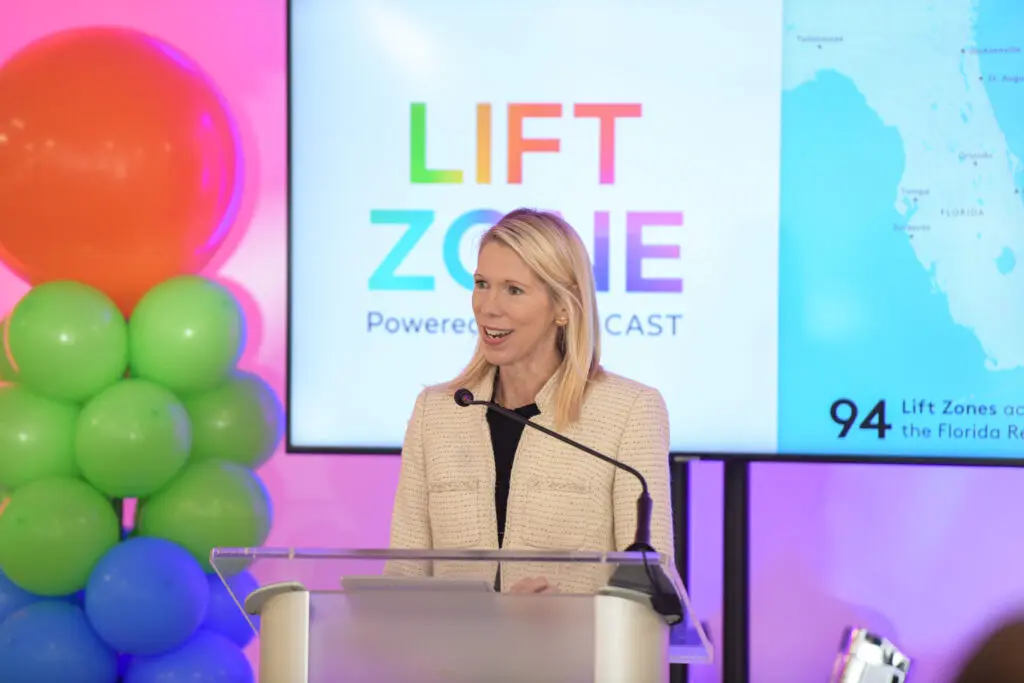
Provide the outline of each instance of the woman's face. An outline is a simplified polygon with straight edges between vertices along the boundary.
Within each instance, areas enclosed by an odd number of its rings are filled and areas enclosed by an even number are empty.
[[[486,360],[497,367],[516,365],[532,366],[536,363],[547,366],[553,359],[557,365],[557,326],[554,320],[560,315],[547,287],[511,248],[492,241],[484,246],[479,255],[472,300],[474,313]]]

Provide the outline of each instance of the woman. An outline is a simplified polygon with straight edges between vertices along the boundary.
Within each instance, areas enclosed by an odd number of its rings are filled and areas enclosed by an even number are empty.
[[[671,559],[673,544],[669,475],[669,428],[665,404],[658,391],[603,370],[600,365],[600,322],[589,256],[577,233],[556,214],[520,209],[506,215],[482,236],[472,302],[479,337],[475,354],[462,374],[448,384],[427,388],[419,395],[406,433],[391,530],[392,548],[494,549],[622,551],[633,541],[640,484],[633,476],[550,437],[481,407],[461,408],[452,401],[455,390],[466,387],[479,399],[488,399],[638,469],[646,477],[653,502],[651,543]],[[520,592],[592,591],[604,584],[608,567],[506,563],[497,579],[502,589]],[[447,563],[432,570],[437,574],[495,580],[498,567],[469,563]]]

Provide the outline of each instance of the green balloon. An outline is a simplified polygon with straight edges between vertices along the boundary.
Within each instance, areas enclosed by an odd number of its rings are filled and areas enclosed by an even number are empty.
[[[111,501],[81,480],[65,478],[52,478],[35,481],[14,492],[0,517],[0,568],[9,579],[24,590],[43,596],[69,595],[84,587],[95,564],[119,540],[120,526]]]
[[[222,461],[205,461],[187,465],[168,486],[140,503],[137,515],[139,532],[144,536],[160,537],[177,543],[188,550],[208,572],[213,571],[209,562],[211,550],[216,547],[253,547],[262,545],[268,537],[272,521],[272,511],[270,499],[262,483],[252,471],[235,464]]]
[[[109,497],[132,498],[150,495],[167,484],[181,469],[188,459],[191,445],[191,429],[185,408],[173,393],[154,383],[138,379],[124,379],[105,390],[85,405],[78,420],[75,442],[78,466],[86,480]]]
[[[80,474],[75,461],[74,437],[79,411],[78,406],[54,401],[35,395],[20,385],[0,385],[0,483],[11,491],[39,479],[53,477],[76,477]]]
[[[206,278],[188,275],[173,278],[156,286],[145,295],[133,311],[129,324],[130,365],[133,376],[151,380],[180,395],[184,395],[213,389],[227,378],[241,354],[245,338],[244,319],[240,305],[226,288]]]
[[[193,443],[191,457],[193,461],[220,459],[257,469],[271,457],[282,436],[283,410],[278,398],[268,384],[253,373],[237,372],[224,383],[211,391],[186,398],[185,405],[192,425]]]
[[[13,366],[6,350],[5,339],[5,333],[8,321],[6,318],[0,321],[0,383],[5,382],[15,382],[17,374]]]
[[[28,292],[15,307],[8,322],[9,351],[18,371],[18,381],[34,392],[56,400],[81,403],[124,376],[127,365],[127,325],[116,305],[100,291],[77,282],[57,281],[39,285]]]

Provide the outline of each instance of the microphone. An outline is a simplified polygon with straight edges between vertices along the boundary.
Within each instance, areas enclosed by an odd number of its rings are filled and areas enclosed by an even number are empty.
[[[527,418],[492,401],[476,400],[472,392],[464,387],[454,392],[454,402],[461,407],[482,406],[523,425],[528,426],[632,475],[638,480],[641,486],[641,492],[637,500],[637,519],[633,543],[625,551],[642,553],[644,563],[642,571],[646,575],[638,575],[636,566],[620,565],[613,573],[608,585],[617,588],[640,592],[650,597],[653,609],[673,625],[683,620],[684,612],[680,599],[671,581],[665,574],[661,566],[657,565],[653,568],[648,564],[646,554],[657,552],[650,544],[650,529],[653,504],[646,479],[638,470],[621,461],[606,455],[532,421]]]
[[[637,516],[634,542],[627,548],[627,552],[655,552],[650,543],[650,527],[653,504],[646,479],[638,470],[616,459],[612,458],[532,421],[513,411],[505,408],[492,401],[477,401],[468,389],[462,388],[455,391],[454,400],[460,407],[467,407],[473,405],[481,405],[512,420],[540,431],[547,435],[614,466],[634,476],[640,483],[642,490],[637,500]]]

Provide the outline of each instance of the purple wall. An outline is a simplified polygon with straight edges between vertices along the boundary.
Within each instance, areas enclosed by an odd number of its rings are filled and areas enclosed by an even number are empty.
[[[1019,531],[1024,514],[1024,471],[1008,469],[846,465],[799,465],[779,463],[752,466],[751,543],[751,683],[826,683],[843,626],[858,623],[878,630],[914,659],[910,683],[944,683],[976,636],[1006,611],[1024,607],[1024,534]],[[722,549],[722,465],[718,463],[691,464],[691,591],[697,611],[711,621],[716,645],[721,645]],[[719,683],[721,661],[713,667],[692,667],[692,683]]]

